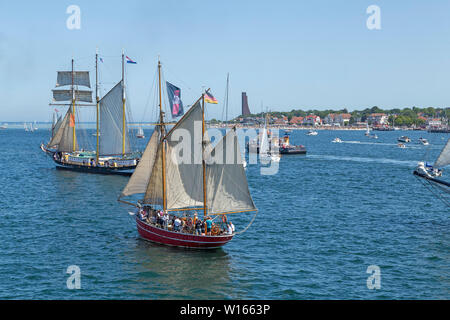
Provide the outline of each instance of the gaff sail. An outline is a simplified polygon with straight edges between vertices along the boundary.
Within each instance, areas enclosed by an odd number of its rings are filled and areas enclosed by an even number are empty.
[[[73,148],[73,133],[74,127],[70,126],[71,109],[69,108],[65,116],[57,129],[55,128],[54,134],[47,146],[49,148],[56,149],[61,152],[71,152]],[[77,144],[75,148],[78,148]]]

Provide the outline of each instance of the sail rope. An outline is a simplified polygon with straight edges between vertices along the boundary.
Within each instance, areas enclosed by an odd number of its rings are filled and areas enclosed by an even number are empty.
[[[415,176],[428,190],[442,201],[449,207],[450,207],[450,202],[438,192],[437,193],[434,189],[435,187],[432,183],[432,182],[425,180],[427,181],[421,181],[424,179],[417,176]]]
[[[239,235],[244,233],[248,230],[255,220],[258,213],[258,211],[256,211],[252,219],[248,225],[241,231],[237,232],[235,232],[235,235]]]

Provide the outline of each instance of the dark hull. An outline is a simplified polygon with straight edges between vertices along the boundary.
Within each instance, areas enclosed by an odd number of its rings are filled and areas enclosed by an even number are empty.
[[[291,155],[302,154],[306,154],[307,152],[305,148],[293,148],[291,149],[279,149],[279,153],[283,155]]]
[[[307,152],[306,148],[298,147],[295,147],[291,148],[280,148],[279,150],[279,154],[287,155],[291,155],[306,154]],[[247,145],[247,152],[259,154],[259,147]]]
[[[428,176],[417,171],[414,171],[413,174],[420,177],[430,181],[446,187],[450,188],[450,183],[439,179],[428,177]]]
[[[59,161],[55,160],[54,161],[56,164],[56,168],[59,170],[66,170],[79,172],[97,174],[114,175],[131,176],[136,166],[129,166],[117,168],[109,167],[100,167],[80,165],[63,163]]]

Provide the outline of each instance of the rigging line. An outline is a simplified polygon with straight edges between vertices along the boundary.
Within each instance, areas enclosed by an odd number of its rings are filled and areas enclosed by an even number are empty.
[[[245,233],[250,227],[254,222],[258,213],[258,211],[256,211],[255,214],[250,222],[242,231],[236,232],[235,231],[235,235],[239,235]]]
[[[420,182],[433,194],[444,202],[444,204],[445,204],[450,207],[450,202],[449,202],[437,192],[437,193],[433,190],[434,186],[428,181],[422,181],[422,178],[415,176],[416,179],[419,179]]]

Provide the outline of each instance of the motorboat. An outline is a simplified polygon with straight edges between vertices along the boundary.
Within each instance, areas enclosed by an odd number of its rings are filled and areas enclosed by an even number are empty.
[[[419,138],[418,140],[420,144],[421,143],[423,145],[429,145],[429,143],[427,139],[423,138]]]
[[[314,136],[318,135],[318,132],[314,130],[310,130],[305,134],[310,136]]]
[[[402,136],[397,139],[399,142],[407,143],[412,141],[411,140],[409,137],[405,136]]]
[[[340,138],[336,138],[331,142],[336,143],[342,143],[342,140]]]

